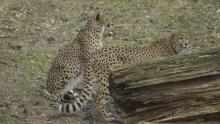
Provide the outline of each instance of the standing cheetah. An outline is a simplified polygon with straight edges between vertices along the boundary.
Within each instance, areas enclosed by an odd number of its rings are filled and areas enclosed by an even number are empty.
[[[93,66],[93,70],[86,71],[87,74],[85,74],[84,80],[82,84],[82,93],[77,97],[78,98],[74,97],[71,102],[71,99],[68,99],[69,101],[60,105],[59,110],[61,112],[65,113],[69,113],[77,111],[83,103],[88,101],[85,96],[84,94],[87,94],[91,96],[96,102],[96,104],[106,121],[112,121],[116,120],[117,116],[117,113],[113,113],[108,110],[109,107],[107,105],[109,101],[110,97],[108,86],[109,86],[108,80],[109,72],[109,67],[112,65],[120,65],[136,63],[140,62],[153,60],[161,58],[169,57],[180,53],[181,51],[187,47],[188,47],[189,42],[188,38],[184,37],[182,33],[176,33],[172,35],[169,38],[160,40],[154,42],[149,46],[142,46],[138,45],[126,47],[115,47],[103,48],[94,52],[94,53],[90,61],[91,65]],[[94,95],[92,91],[95,88],[89,85],[91,80],[94,73],[95,73],[96,77],[100,83],[98,84],[99,86],[97,93]],[[71,90],[67,92],[68,95],[74,92]],[[66,93],[62,96],[65,97]]]
[[[87,22],[87,23],[83,29],[81,29],[77,36],[71,44],[67,45],[62,49],[60,50],[59,54],[55,59],[49,71],[48,77],[46,85],[46,89],[41,89],[41,93],[45,96],[50,100],[56,102],[60,101],[59,97],[56,97],[66,91],[67,91],[76,87],[81,81],[84,76],[84,69],[87,68],[87,64],[86,64],[90,55],[94,52],[100,49],[103,45],[102,40],[102,36],[104,31],[106,27],[110,27],[111,25],[110,19],[105,15],[103,14],[98,13],[95,17],[90,17]]]

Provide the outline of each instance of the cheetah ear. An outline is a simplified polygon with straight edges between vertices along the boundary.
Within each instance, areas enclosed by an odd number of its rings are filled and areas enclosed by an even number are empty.
[[[175,33],[172,33],[170,37],[170,39],[172,39],[173,40],[176,35],[176,31]]]
[[[173,39],[179,34],[182,34],[182,31],[175,31],[171,34],[170,38]]]
[[[97,12],[96,17],[96,21],[100,20],[101,13],[99,12]]]

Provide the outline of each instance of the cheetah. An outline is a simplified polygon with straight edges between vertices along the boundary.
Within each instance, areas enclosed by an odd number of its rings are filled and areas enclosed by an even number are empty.
[[[83,104],[88,101],[85,94],[89,95],[93,98],[96,103],[96,105],[102,114],[106,121],[114,121],[118,119],[118,116],[115,110],[111,111],[107,110],[108,106],[108,103],[111,98],[108,87],[109,87],[108,79],[109,75],[109,67],[113,65],[121,65],[130,64],[149,61],[168,57],[179,54],[183,50],[189,46],[189,39],[183,35],[183,33],[178,32],[173,34],[168,38],[159,40],[154,42],[148,46],[139,45],[135,45],[127,47],[126,46],[116,47],[106,47],[101,49],[94,52],[92,58],[89,60],[93,70],[87,70],[82,85],[82,92],[77,98],[75,97],[71,99],[69,95],[67,102],[59,105],[59,111],[65,113],[70,113],[78,111]],[[91,80],[94,72],[99,84],[95,85],[91,85]],[[98,86],[98,91],[96,91],[96,94],[93,94],[92,90],[96,88],[91,86]],[[73,94],[75,91],[70,90],[66,93]],[[64,96],[67,94],[63,94],[63,98]]]
[[[41,93],[51,101],[55,102],[59,102],[61,100],[59,96],[67,91],[74,88],[75,87],[79,84],[84,76],[84,69],[87,68],[87,64],[86,64],[90,55],[97,50],[101,49],[103,47],[102,38],[104,32],[106,28],[110,29],[112,25],[110,18],[106,15],[99,12],[93,17],[90,17],[87,22],[84,28],[81,29],[76,37],[73,41],[73,42],[65,46],[59,52],[59,54],[55,59],[49,71],[46,86],[46,90],[45,88],[41,86]]]

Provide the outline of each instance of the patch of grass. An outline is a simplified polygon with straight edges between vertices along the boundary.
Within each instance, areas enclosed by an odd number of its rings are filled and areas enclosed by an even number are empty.
[[[19,66],[21,72],[20,73],[21,76],[25,74],[26,75],[27,73],[30,77],[27,78],[40,79],[45,78],[47,75],[48,69],[50,66],[52,62],[52,57],[50,56],[46,56],[42,54],[36,53],[29,53],[25,54],[19,53],[16,53],[12,54],[8,54],[2,57],[7,59],[2,60],[2,62],[8,64],[6,65],[10,65],[14,63],[17,63],[16,66]],[[22,77],[21,79],[23,79]]]
[[[177,23],[178,21],[177,27],[181,29],[189,29],[192,25],[189,19],[188,19],[183,16],[179,16],[178,18],[177,16]]]
[[[5,58],[6,62],[12,61],[25,65],[35,67],[47,67],[49,64],[50,66],[50,64],[52,60],[52,58],[41,54],[31,53],[24,54],[20,53],[14,53],[16,54],[11,54],[4,56],[6,59]]]
[[[192,41],[196,41],[213,46],[220,44],[220,40],[219,36],[220,30],[219,12],[220,4],[220,0],[135,0],[110,0],[112,1],[101,0],[93,1],[83,0],[0,0],[0,49],[0,67],[2,71],[0,73],[0,83],[2,83],[1,87],[4,92],[1,92],[2,99],[11,99],[7,97],[19,97],[31,100],[41,99],[37,93],[32,90],[32,86],[43,84],[46,79],[48,70],[54,58],[57,54],[59,48],[65,44],[72,41],[79,29],[85,24],[85,20],[81,19],[85,16],[92,15],[97,11],[100,11],[106,13],[115,17],[114,22],[113,35],[112,39],[106,35],[103,39],[105,46],[111,46],[139,44],[146,44],[155,40],[166,37],[176,31],[182,31],[188,35]],[[7,120],[6,119],[13,111],[5,111],[0,109],[0,123],[16,123],[17,119]],[[18,45],[22,46],[21,50],[14,50],[9,46]],[[23,101],[24,102],[29,105],[31,102]],[[61,118],[58,122],[64,122]],[[41,118],[37,121],[43,121]],[[31,123],[35,123],[34,119]],[[26,115],[29,117],[32,115]],[[8,96],[5,95],[6,92]]]
[[[159,20],[163,23],[169,23],[172,19],[173,21],[173,16],[169,15],[169,13],[167,13],[163,12],[159,14]]]

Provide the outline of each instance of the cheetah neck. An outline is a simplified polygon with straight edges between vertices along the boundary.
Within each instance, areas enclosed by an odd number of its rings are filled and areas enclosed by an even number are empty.
[[[101,31],[101,37],[103,35],[105,30],[105,26],[102,26]]]
[[[170,46],[174,53],[177,54],[178,54],[178,50],[177,52],[174,46],[172,41],[168,42],[170,43]]]

